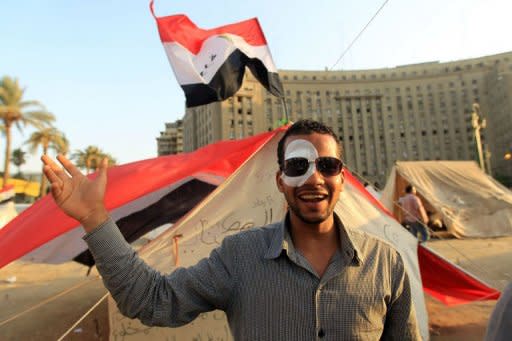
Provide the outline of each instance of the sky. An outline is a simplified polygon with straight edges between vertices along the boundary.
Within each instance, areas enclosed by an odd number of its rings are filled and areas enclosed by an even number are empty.
[[[94,145],[109,153],[121,164],[156,157],[157,149],[156,139],[165,128],[164,124],[182,118],[185,110],[185,97],[175,78],[160,41],[155,22],[149,10],[149,0],[98,0],[78,1],[2,0],[0,27],[0,77],[7,76],[18,79],[25,91],[25,100],[39,100],[56,118],[55,126],[66,134],[72,151]],[[381,6],[385,6],[333,70],[347,70],[381,68],[432,61],[450,61],[512,51],[510,17],[512,0],[432,0],[428,1],[402,0],[301,0],[215,1],[155,0],[155,15],[162,16],[184,13],[201,28],[212,28],[254,17],[259,19],[277,68],[291,70],[316,70],[331,69],[341,55]],[[28,162],[21,169],[25,172],[39,172],[41,167],[40,154],[27,154]],[[26,148],[25,142],[33,130],[28,128],[13,134],[13,148]],[[0,138],[0,165],[3,165],[5,140]]]

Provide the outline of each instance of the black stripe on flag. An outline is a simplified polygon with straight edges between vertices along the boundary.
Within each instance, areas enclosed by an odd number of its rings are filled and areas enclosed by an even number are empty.
[[[192,179],[169,193],[156,202],[136,212],[130,214],[117,220],[116,223],[126,240],[130,243],[135,241],[147,233],[165,224],[170,223],[174,224],[214,190],[217,186],[202,181],[197,179]],[[95,262],[91,252],[87,249],[76,256],[73,260],[88,266],[93,266]]]
[[[279,97],[283,97],[283,88],[281,82],[277,73],[269,72],[262,62],[256,58],[250,58],[238,49],[235,49],[225,61],[208,84],[203,83],[189,84],[181,86],[186,96],[186,105],[188,108],[206,104],[217,101],[222,101],[234,95],[241,87],[246,66],[250,69],[255,78],[272,94]]]

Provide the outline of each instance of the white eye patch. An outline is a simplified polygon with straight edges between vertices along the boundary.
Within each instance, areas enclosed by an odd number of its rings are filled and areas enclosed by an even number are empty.
[[[289,159],[298,157],[305,158],[310,162],[309,167],[306,173],[300,176],[294,177],[290,177],[284,174],[284,171],[281,175],[283,182],[287,185],[291,187],[299,187],[303,185],[311,175],[313,175],[316,169],[315,162],[314,162],[318,157],[318,153],[316,149],[312,143],[306,140],[300,139],[290,142],[287,146],[285,152],[284,159],[285,161]]]

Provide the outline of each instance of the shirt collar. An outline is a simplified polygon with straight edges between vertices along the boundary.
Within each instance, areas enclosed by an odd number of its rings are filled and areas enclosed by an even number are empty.
[[[280,256],[284,251],[288,257],[295,255],[295,250],[292,239],[287,227],[289,224],[289,213],[287,213],[285,219],[278,223],[273,236],[269,247],[265,255],[265,259],[274,259]],[[344,253],[352,259],[357,265],[361,265],[364,260],[363,256],[357,244],[359,238],[354,238],[354,232],[344,226],[341,220],[337,214],[333,212],[335,223],[340,232],[340,242],[341,248],[340,252]]]

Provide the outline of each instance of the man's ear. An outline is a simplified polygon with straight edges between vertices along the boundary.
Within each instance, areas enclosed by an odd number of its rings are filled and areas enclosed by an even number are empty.
[[[281,177],[282,171],[280,170],[279,169],[276,173],[276,183],[278,190],[282,193],[284,193],[284,189],[283,180]]]
[[[341,174],[341,181],[343,185],[345,178],[345,172],[344,168],[342,168],[341,172],[340,176]]]

